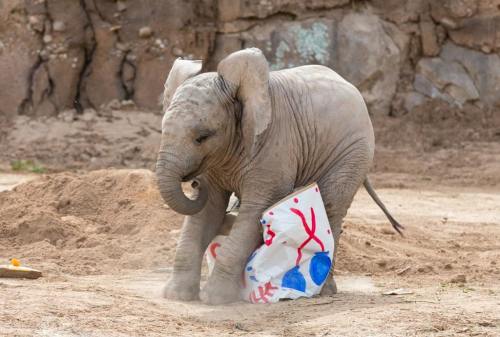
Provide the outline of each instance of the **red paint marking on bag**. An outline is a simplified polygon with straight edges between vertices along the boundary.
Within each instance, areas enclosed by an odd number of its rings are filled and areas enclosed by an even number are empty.
[[[221,244],[217,242],[215,242],[210,245],[210,252],[214,259],[216,258],[216,254],[215,250],[219,247],[221,246]]]
[[[265,282],[264,286],[259,286],[257,291],[253,291],[249,294],[249,298],[250,302],[255,303],[261,302],[264,303],[269,303],[269,297],[273,296],[274,292],[274,290],[278,289],[278,287],[273,286],[271,282],[270,281],[266,283]],[[256,292],[258,291],[258,293],[259,297],[258,298]]]
[[[300,261],[302,257],[302,249],[312,240],[318,243],[322,251],[324,251],[324,245],[322,241],[315,235],[316,227],[316,219],[314,210],[311,206],[311,227],[308,225],[304,215],[300,210],[293,208],[289,208],[293,213],[299,216],[302,222],[304,229],[308,236],[308,238],[304,241],[302,243],[297,249],[297,254],[296,265],[299,265]]]

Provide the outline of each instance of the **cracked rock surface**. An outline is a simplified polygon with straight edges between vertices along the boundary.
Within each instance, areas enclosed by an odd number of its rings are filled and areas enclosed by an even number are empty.
[[[211,12],[209,7],[191,2],[159,1],[122,2],[90,0],[71,1],[59,0],[4,1],[0,6],[0,88],[1,114],[10,116],[21,114],[32,116],[51,116],[69,108],[74,108],[81,113],[87,108],[98,108],[114,99],[123,100],[133,99],[139,106],[148,109],[158,109],[158,99],[164,79],[160,74],[166,73],[175,57],[169,50],[174,47],[183,51],[183,56],[207,59],[211,40],[207,36],[213,34],[209,26],[204,24],[205,11]],[[138,32],[146,21],[150,26],[150,35],[139,37]],[[203,25],[203,29],[197,28],[198,24]]]
[[[0,3],[0,115],[10,117],[18,115],[52,116],[72,107],[80,114],[87,108],[99,109],[113,101],[133,101],[138,109],[160,111],[159,97],[172,62],[178,57],[205,60],[205,70],[215,70],[218,62],[227,54],[242,48],[255,46],[262,49],[274,70],[312,63],[326,65],[333,68],[360,89],[372,114],[397,116],[405,114],[428,102],[443,101],[453,109],[462,109],[466,105],[489,109],[497,108],[500,79],[497,75],[500,40],[500,0],[389,1],[321,0],[304,1],[290,0],[203,0],[199,1],[149,0],[140,1],[120,0],[13,0]],[[438,67],[439,71],[431,77],[426,70]]]

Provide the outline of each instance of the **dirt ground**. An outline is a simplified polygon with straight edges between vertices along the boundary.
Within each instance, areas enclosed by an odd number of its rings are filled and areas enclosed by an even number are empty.
[[[339,292],[336,296],[282,302],[274,305],[257,305],[242,303],[212,307],[196,302],[188,303],[169,301],[161,297],[162,287],[169,276],[182,218],[164,205],[158,193],[152,171],[159,139],[159,115],[134,111],[87,112],[83,115],[66,112],[56,118],[33,120],[22,117],[0,127],[0,223],[0,265],[15,256],[25,264],[43,270],[44,276],[37,280],[0,279],[0,336],[199,336],[203,335],[298,336],[500,336],[500,116],[470,111],[459,116],[450,115],[436,106],[413,115],[396,118],[374,118],[377,140],[376,159],[371,178],[380,196],[398,220],[406,226],[405,237],[395,235],[386,219],[364,190],[359,191],[345,221],[336,270]],[[12,162],[21,159],[31,160],[49,174],[12,172]],[[405,295],[382,295],[402,287]]]
[[[407,226],[404,239],[394,234],[380,211],[363,191],[359,192],[347,217],[337,265],[339,292],[336,296],[284,302],[274,305],[255,305],[243,303],[214,307],[201,304],[168,301],[161,297],[161,289],[169,274],[181,218],[162,204],[154,185],[153,174],[147,170],[115,170],[109,169],[82,174],[68,173],[44,175],[0,194],[0,257],[5,261],[11,257],[20,258],[25,264],[42,269],[45,276],[38,280],[0,280],[0,336],[142,336],[195,335],[316,336],[453,336],[458,335],[497,336],[500,332],[500,258],[500,194],[496,190],[449,187],[414,181],[411,188],[379,188],[379,193],[398,219]],[[400,288],[410,291],[407,295],[385,296],[381,293]]]
[[[373,172],[383,175],[383,180],[378,185],[397,187],[410,187],[413,181],[425,181],[454,186],[476,186],[500,189],[500,176],[498,169],[500,146],[500,111],[494,112],[483,111],[473,107],[458,111],[445,106],[439,102],[431,102],[407,115],[396,118],[384,116],[372,116],[376,137],[376,151]],[[23,116],[13,120],[0,120],[0,171],[9,171],[12,163],[21,160],[31,160],[48,172],[58,172],[70,170],[92,170],[108,168],[145,168],[153,170],[160,141],[162,114],[132,110],[108,110],[96,111],[89,109],[80,115],[72,111],[64,111],[56,117],[43,117],[33,119]]]

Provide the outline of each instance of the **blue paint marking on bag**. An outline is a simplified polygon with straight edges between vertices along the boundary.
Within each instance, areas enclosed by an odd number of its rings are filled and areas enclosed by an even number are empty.
[[[323,252],[316,252],[310,262],[309,271],[311,278],[315,284],[319,286],[325,281],[328,276],[332,263],[331,259],[328,255],[328,251]]]
[[[251,254],[247,260],[246,264],[247,263],[248,264],[256,255],[258,251],[257,250],[255,251]]]
[[[285,288],[289,288],[297,290],[303,292],[305,292],[306,288],[306,282],[304,277],[300,271],[299,266],[295,266],[295,267],[289,270],[283,277],[281,286]]]

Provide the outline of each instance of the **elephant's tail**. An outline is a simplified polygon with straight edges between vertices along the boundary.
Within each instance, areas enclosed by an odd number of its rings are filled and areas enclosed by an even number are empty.
[[[395,230],[402,236],[403,236],[402,230],[404,230],[404,226],[401,225],[398,221],[394,219],[376,193],[371,184],[368,178],[369,177],[366,177],[363,184],[368,193],[375,202],[381,209],[384,213],[392,225]]]

